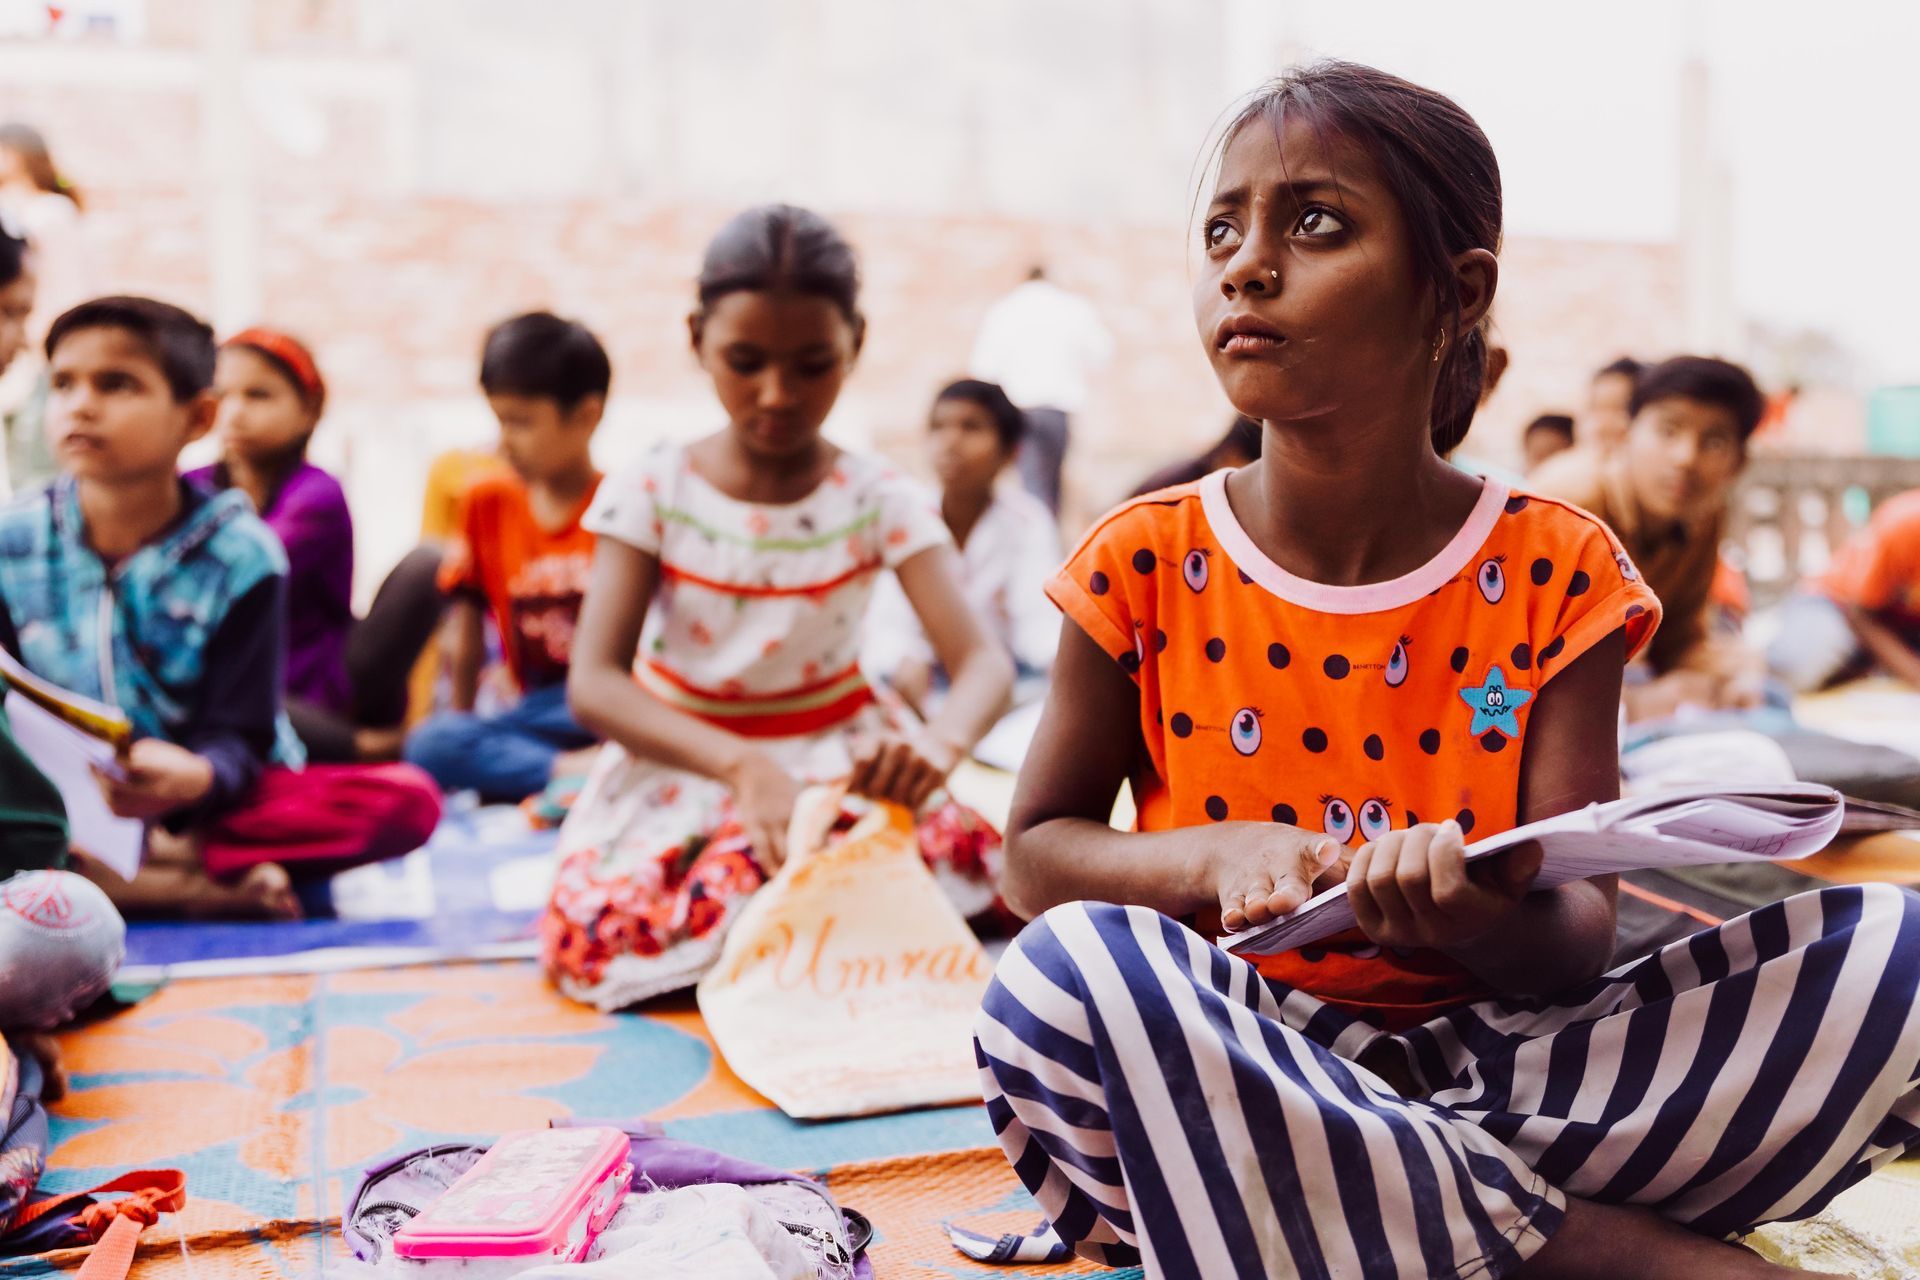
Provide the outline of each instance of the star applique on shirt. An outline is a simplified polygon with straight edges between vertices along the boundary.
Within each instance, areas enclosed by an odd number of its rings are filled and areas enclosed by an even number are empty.
[[[1477,687],[1463,687],[1458,692],[1473,713],[1469,734],[1478,738],[1490,729],[1497,729],[1511,739],[1520,737],[1516,713],[1536,696],[1529,690],[1508,688],[1503,668],[1495,664],[1489,668],[1483,684]]]

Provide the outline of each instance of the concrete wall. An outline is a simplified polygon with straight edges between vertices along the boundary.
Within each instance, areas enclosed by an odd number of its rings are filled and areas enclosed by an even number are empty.
[[[838,220],[864,253],[871,345],[833,424],[841,439],[910,456],[929,393],[962,368],[982,312],[1036,260],[1100,306],[1120,354],[1083,421],[1070,475],[1079,512],[1090,515],[1170,454],[1215,436],[1230,413],[1208,371],[1190,322],[1187,224],[1202,141],[1262,58],[1248,44],[1278,43],[1277,23],[1248,24],[1245,5],[1224,0],[989,0],[941,7],[872,0],[633,0],[411,0],[169,0],[146,7],[115,36],[0,39],[0,116],[39,122],[72,178],[87,188],[100,287],[151,292],[210,313],[224,330],[261,319],[311,340],[334,391],[316,456],[343,469],[359,510],[364,564],[381,569],[407,545],[426,459],[444,446],[486,440],[491,424],[473,388],[478,340],[492,319],[540,305],[585,319],[609,342],[617,373],[602,462],[613,464],[650,440],[718,425],[683,341],[690,280],[707,234],[740,205],[775,198],[811,204]],[[1671,246],[1513,240],[1506,250],[1498,324],[1514,365],[1473,436],[1475,451],[1502,458],[1534,412],[1576,404],[1590,369],[1620,353],[1670,350],[1685,334],[1679,252]]]

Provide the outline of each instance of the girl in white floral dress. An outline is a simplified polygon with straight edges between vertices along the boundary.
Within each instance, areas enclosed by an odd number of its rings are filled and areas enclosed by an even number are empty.
[[[805,210],[773,205],[737,215],[707,248],[691,340],[730,421],[723,430],[689,445],[664,447],[604,483],[585,521],[600,539],[575,642],[569,696],[580,722],[609,740],[561,832],[561,867],[542,931],[547,968],[565,993],[609,1010],[692,984],[714,961],[730,911],[777,867],[794,801],[806,783],[849,777],[852,791],[920,810],[1002,710],[1011,685],[1011,662],[987,641],[961,599],[958,558],[932,496],[882,462],[837,449],[820,432],[862,345],[854,253],[831,225]],[[859,671],[860,627],[875,577],[894,571],[954,682],[943,710],[923,727],[881,705]],[[988,862],[1000,839],[984,821],[948,801],[921,819],[922,850],[947,881],[973,879],[980,908],[992,900]]]

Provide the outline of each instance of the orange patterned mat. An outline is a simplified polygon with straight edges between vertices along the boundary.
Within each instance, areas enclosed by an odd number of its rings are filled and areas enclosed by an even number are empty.
[[[141,1167],[176,1166],[188,1172],[189,1206],[146,1233],[135,1278],[189,1275],[178,1248],[184,1231],[197,1279],[318,1277],[346,1255],[334,1222],[362,1167],[435,1141],[480,1138],[566,1116],[657,1120],[674,1136],[779,1166],[828,1173],[837,1193],[877,1223],[875,1257],[885,1278],[1117,1274],[1073,1264],[1027,1272],[978,1267],[953,1250],[938,1229],[942,1218],[961,1218],[977,1230],[1029,1230],[1040,1217],[999,1155],[981,1108],[953,1108],[807,1125],[787,1119],[736,1078],[718,1057],[690,999],[624,1015],[603,1015],[555,995],[532,964],[511,963],[178,982],[117,1017],[64,1034],[61,1042],[73,1089],[55,1109],[49,1190],[81,1189]],[[3,1277],[50,1275],[78,1266],[83,1252],[0,1262]]]

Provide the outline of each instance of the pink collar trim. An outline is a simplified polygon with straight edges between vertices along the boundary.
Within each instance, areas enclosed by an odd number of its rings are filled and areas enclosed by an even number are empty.
[[[1352,615],[1381,612],[1409,605],[1433,593],[1465,569],[1492,532],[1510,493],[1506,485],[1488,476],[1479,499],[1463,525],[1445,547],[1426,564],[1396,579],[1354,586],[1329,585],[1302,578],[1277,565],[1259,550],[1233,513],[1226,492],[1227,469],[1208,474],[1199,484],[1204,514],[1227,557],[1254,582],[1283,599],[1321,613]]]

